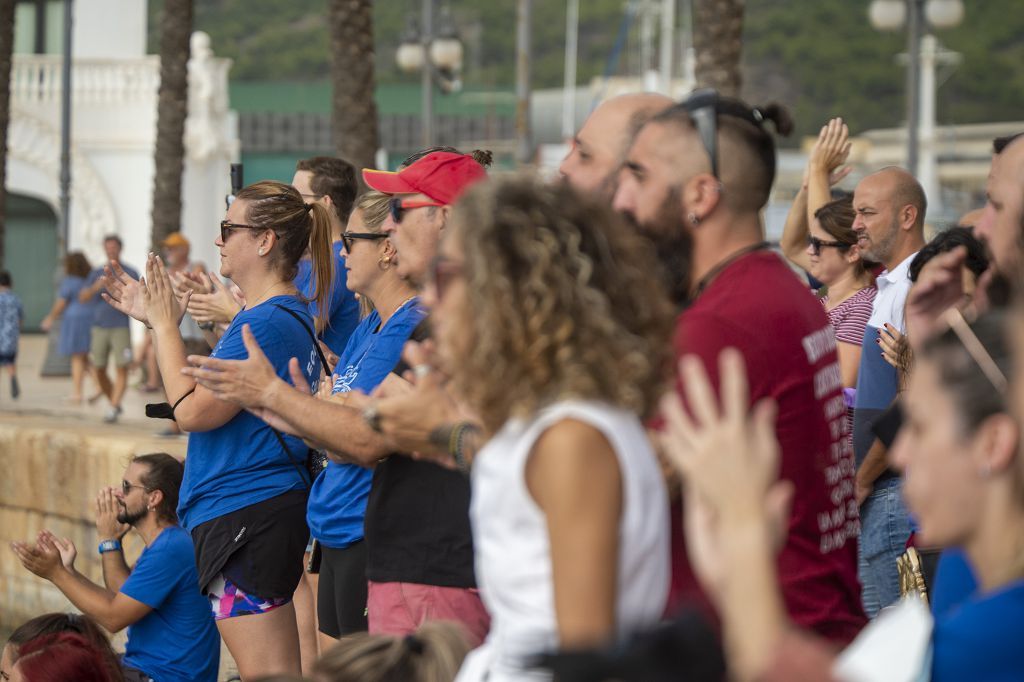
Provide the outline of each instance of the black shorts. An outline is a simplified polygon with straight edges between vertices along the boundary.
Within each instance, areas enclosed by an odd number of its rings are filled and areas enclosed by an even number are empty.
[[[201,524],[192,530],[199,584],[204,595],[213,581],[221,574],[247,593],[266,600],[292,598],[302,576],[304,553],[309,535],[306,518],[307,491],[290,491],[268,500],[251,505]]]
[[[12,354],[0,354],[0,366],[14,365],[16,362],[17,353]]]
[[[353,633],[367,631],[367,611],[366,540],[361,540],[343,549],[334,549],[321,546],[322,554],[318,586],[317,605],[320,632],[336,639]]]

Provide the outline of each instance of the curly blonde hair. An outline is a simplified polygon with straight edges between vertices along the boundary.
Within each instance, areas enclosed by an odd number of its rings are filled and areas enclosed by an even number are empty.
[[[530,177],[513,177],[485,182],[469,190],[452,211],[453,236],[463,249],[468,307],[462,325],[470,352],[451,369],[455,390],[476,409],[488,431],[495,432],[510,417],[528,415],[553,402],[566,399],[600,400],[645,416],[652,411],[667,375],[674,311],[660,282],[657,258],[646,240],[634,233],[609,208],[575,192],[567,184],[545,185]]]

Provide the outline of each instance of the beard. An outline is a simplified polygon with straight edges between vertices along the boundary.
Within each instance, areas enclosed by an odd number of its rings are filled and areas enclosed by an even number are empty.
[[[133,526],[147,514],[145,507],[139,510],[133,512],[128,510],[129,509],[125,506],[118,510],[117,519],[119,523],[127,524]]]
[[[693,244],[692,236],[682,217],[680,209],[681,188],[672,188],[651,220],[641,223],[630,213],[625,214],[626,220],[651,243],[661,265],[662,275],[667,291],[672,302],[681,307],[686,307],[691,301],[691,287]]]

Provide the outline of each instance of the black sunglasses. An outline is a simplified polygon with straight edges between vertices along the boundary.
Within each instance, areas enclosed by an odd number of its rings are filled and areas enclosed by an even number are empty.
[[[128,495],[132,488],[140,488],[148,492],[152,490],[147,487],[142,485],[132,484],[125,480],[122,480],[121,486],[123,495]]]
[[[240,229],[259,230],[268,230],[270,228],[233,223],[223,219],[220,223],[220,228],[221,242],[226,242],[231,233],[232,230]],[[274,236],[277,236],[276,231]]]
[[[395,224],[401,223],[404,217],[405,212],[412,209],[426,207],[437,207],[445,205],[434,201],[423,200],[417,201],[406,201],[399,197],[393,196],[389,201],[389,210],[391,218]]]
[[[820,256],[821,250],[824,247],[836,248],[842,250],[847,250],[853,245],[842,242],[822,240],[809,235],[807,241],[808,245],[811,249],[814,256]]]
[[[693,92],[687,99],[676,105],[685,109],[693,122],[711,163],[713,176],[719,180],[719,169],[717,149],[717,120],[719,115],[726,115],[741,119],[761,128],[764,118],[759,108],[749,109],[738,102],[730,100],[723,100],[714,88],[703,88]]]
[[[388,235],[384,233],[369,233],[343,232],[341,237],[345,251],[351,253],[354,240],[360,239],[369,240],[380,240],[388,238]]]

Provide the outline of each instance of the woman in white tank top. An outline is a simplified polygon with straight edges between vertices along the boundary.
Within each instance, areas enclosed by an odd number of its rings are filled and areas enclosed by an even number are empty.
[[[669,509],[658,463],[640,420],[654,407],[667,368],[673,312],[654,273],[655,258],[646,245],[609,210],[561,186],[545,186],[532,179],[518,178],[487,182],[468,191],[453,210],[425,296],[431,305],[439,358],[457,396],[476,412],[488,442],[471,461],[472,494],[471,513],[478,585],[493,622],[485,643],[466,658],[458,682],[549,679],[551,674],[532,668],[532,657],[544,652],[612,644],[629,632],[655,624],[662,616],[669,583]]]

